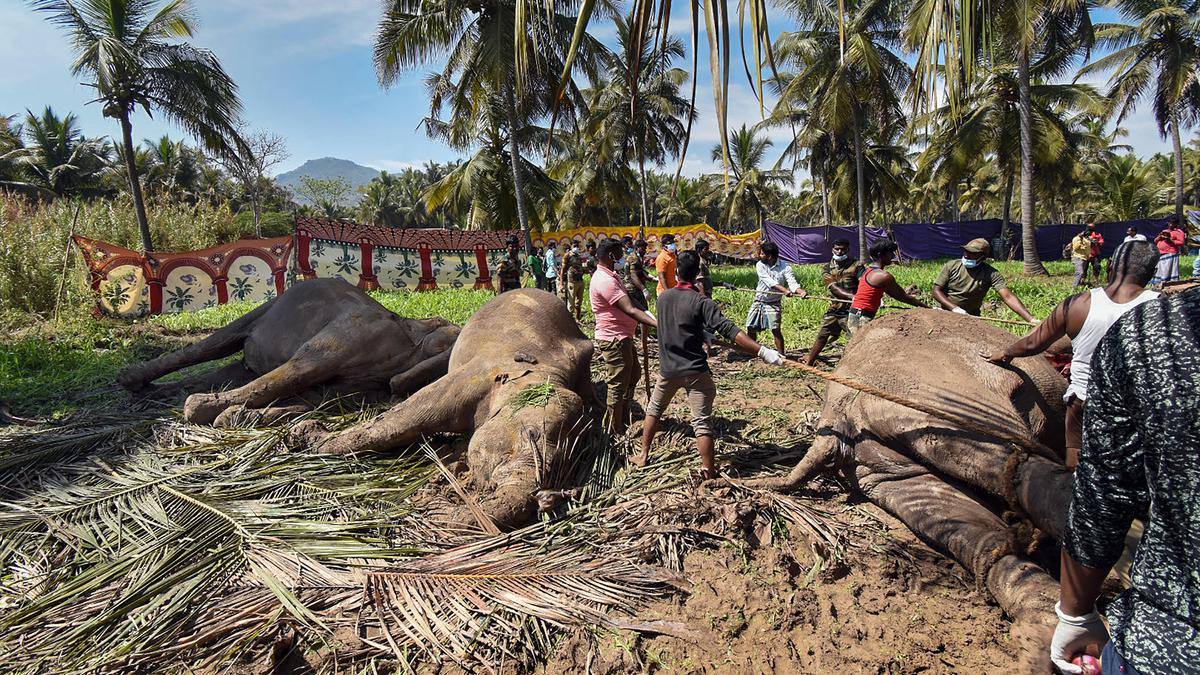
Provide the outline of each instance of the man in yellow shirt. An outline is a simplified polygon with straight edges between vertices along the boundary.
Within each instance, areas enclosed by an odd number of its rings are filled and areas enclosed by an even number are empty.
[[[657,291],[660,295],[667,290],[677,285],[676,273],[677,247],[673,234],[668,233],[662,236],[661,240],[662,248],[655,261],[655,267],[658,274],[658,280]]]
[[[1093,226],[1089,225],[1086,229],[1073,238],[1070,243],[1071,259],[1074,265],[1075,273],[1074,288],[1082,287],[1088,275],[1089,262],[1092,256],[1093,241],[1089,234]]]

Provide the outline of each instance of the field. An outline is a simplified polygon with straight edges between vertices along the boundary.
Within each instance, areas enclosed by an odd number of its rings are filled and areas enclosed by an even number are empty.
[[[382,672],[400,662],[448,672],[471,672],[486,666],[505,672],[954,672],[983,670],[1010,659],[1016,643],[1010,626],[966,572],[916,539],[900,523],[829,478],[792,497],[737,492],[698,493],[690,472],[697,464],[685,425],[669,423],[647,470],[630,473],[621,459],[630,441],[591,432],[583,450],[582,493],[562,516],[499,539],[438,528],[436,515],[458,488],[432,461],[462,446],[448,438],[398,458],[332,459],[287,451],[280,429],[208,430],[180,423],[175,409],[131,399],[112,382],[119,367],[192,342],[252,308],[230,305],[189,314],[167,315],[132,323],[90,319],[83,311],[62,312],[57,321],[13,320],[0,344],[0,396],[19,416],[55,419],[56,434],[5,432],[0,474],[8,477],[4,501],[19,507],[0,553],[0,628],[51,654],[59,640],[75,646],[59,657],[77,665],[170,657],[173,671],[261,672],[265,652],[305,661],[319,672]],[[821,402],[822,383],[722,350],[717,357],[719,463],[740,474],[787,470],[807,449]],[[329,609],[359,603],[360,586],[347,580],[364,557],[418,574],[449,564],[473,579],[470,591],[435,575],[406,590],[411,622],[430,632],[395,638],[404,644],[351,649],[348,618]],[[466,290],[375,295],[385,306],[407,317],[441,316],[461,324],[492,295]],[[1071,292],[1066,264],[1053,263],[1051,279],[1023,279],[1016,263],[1000,263],[1012,288],[1039,317]],[[791,357],[799,356],[810,344],[827,303],[785,299],[785,335]],[[507,584],[505,610],[482,617],[478,596],[493,598],[496,565],[534,571]],[[638,606],[634,616],[608,623],[570,603],[555,613],[544,608],[547,583],[558,599],[578,597],[618,615]],[[900,283],[927,295],[939,265],[930,261],[895,268]],[[718,289],[717,297],[735,323],[743,324],[752,295]],[[340,408],[336,402],[315,415],[337,428],[372,412]],[[754,285],[750,267],[721,267],[715,277],[743,288]],[[46,579],[32,610],[11,611],[21,592]],[[818,267],[797,266],[802,286],[819,293]],[[474,632],[470,647],[446,635],[457,620]],[[19,533],[41,531],[47,521],[61,533],[32,544]],[[244,619],[230,625],[188,619],[238,612]],[[989,317],[1016,318],[994,301],[984,308]],[[320,593],[292,576],[292,564],[301,578],[317,575]],[[561,583],[539,575],[543,565],[566,576]],[[123,610],[109,611],[110,593],[120,593]],[[667,418],[687,419],[678,399]],[[27,672],[54,667],[31,659]],[[303,573],[298,556],[318,565]],[[64,559],[76,577],[56,570]]]

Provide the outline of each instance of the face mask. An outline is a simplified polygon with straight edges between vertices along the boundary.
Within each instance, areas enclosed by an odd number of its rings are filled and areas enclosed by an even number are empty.
[[[836,254],[832,256],[833,260],[837,262],[843,262],[849,258],[848,254],[835,255]]]
[[[677,251],[677,245],[673,243],[666,245],[666,249],[671,252],[673,252]]]
[[[626,264],[624,260],[620,259],[615,262],[615,269],[620,270],[624,269]]]
[[[966,258],[964,257],[962,260],[963,266],[970,269],[977,267],[980,261],[978,260]]]
[[[580,251],[581,250],[577,247],[572,247],[571,252],[575,254],[578,254]]]

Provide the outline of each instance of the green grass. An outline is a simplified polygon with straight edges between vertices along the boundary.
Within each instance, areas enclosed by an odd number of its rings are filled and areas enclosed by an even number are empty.
[[[81,398],[67,394],[111,385],[117,371],[125,365],[179,345],[173,335],[198,333],[222,327],[257,306],[251,303],[235,303],[194,312],[162,315],[130,323],[90,317],[85,306],[70,306],[58,322],[30,321],[27,316],[0,322],[7,334],[0,337],[0,400],[10,401],[25,415],[70,413],[81,405]],[[407,317],[420,318],[439,316],[461,325],[494,295],[486,291],[449,289],[432,292],[376,291],[371,295],[390,310]],[[1049,262],[1050,278],[1023,277],[1020,262],[995,262],[1015,292],[1037,317],[1046,317],[1053,307],[1071,294],[1072,270],[1069,261]],[[828,302],[784,299],[784,334],[788,349],[801,349],[811,345]],[[920,297],[931,302],[930,290],[943,261],[924,261],[890,268],[904,287],[917,287]],[[728,317],[742,326],[754,296],[718,288],[715,295]],[[757,280],[752,266],[715,267],[714,278],[744,288],[753,288]],[[812,293],[825,294],[818,265],[798,265],[794,267],[799,282]],[[1010,319],[1018,318],[993,293],[985,304],[984,315]],[[585,299],[583,329],[589,336],[593,333],[594,317]],[[1191,271],[1191,258],[1183,262],[1183,270]],[[1021,326],[1002,326],[1018,334]]]

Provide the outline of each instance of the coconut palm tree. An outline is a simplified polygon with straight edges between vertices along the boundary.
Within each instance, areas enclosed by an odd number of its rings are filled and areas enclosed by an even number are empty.
[[[1165,138],[1170,132],[1174,156],[1175,217],[1183,223],[1184,178],[1181,130],[1200,121],[1200,82],[1196,71],[1200,68],[1200,8],[1195,1],[1163,0],[1115,0],[1114,7],[1133,24],[1101,24],[1096,27],[1098,46],[1114,51],[1080,69],[1080,75],[1112,71],[1109,95],[1115,102],[1117,124],[1142,100],[1149,97],[1160,134]]]
[[[1112,220],[1131,220],[1148,217],[1152,211],[1158,189],[1155,177],[1155,167],[1151,164],[1142,162],[1135,154],[1116,155],[1104,162],[1095,173],[1094,191],[1097,216]]]
[[[734,220],[743,221],[751,212],[757,227],[761,228],[770,199],[769,189],[774,186],[792,182],[792,174],[788,170],[763,168],[766,153],[773,145],[772,140],[743,125],[729,135],[729,152],[730,166],[729,187],[723,197],[721,222],[727,228],[731,228]],[[725,185],[727,178],[723,173],[706,177],[712,186]],[[712,160],[719,161],[724,158],[724,149],[719,143],[711,151]]]
[[[9,164],[9,178],[0,175],[0,185],[35,196],[49,198],[68,196],[96,196],[104,192],[102,180],[111,163],[111,148],[105,140],[84,138],[73,113],[60,118],[47,106],[40,116],[28,111],[23,124],[7,126],[6,138],[0,141],[0,161]]]
[[[145,187],[152,193],[157,192],[174,198],[194,200],[202,162],[202,158],[182,141],[174,141],[165,134],[157,140],[144,139],[143,146],[150,162],[145,173]]]
[[[382,86],[391,86],[406,70],[435,62],[448,54],[443,69],[428,80],[432,94],[431,118],[439,118],[444,105],[449,109],[447,120],[457,133],[449,137],[472,144],[481,131],[471,126],[486,116],[480,107],[500,108],[509,146],[505,156],[510,158],[511,185],[515,193],[516,214],[527,248],[531,250],[530,211],[525,190],[520,131],[529,120],[548,114],[559,102],[569,109],[580,102],[578,89],[570,82],[561,100],[555,100],[555,85],[566,68],[565,56],[574,46],[578,51],[577,63],[593,81],[598,77],[598,57],[606,48],[588,35],[573,46],[571,39],[580,2],[558,3],[547,11],[524,11],[525,5],[514,0],[389,0],[385,5],[374,47],[374,62]],[[525,26],[520,38],[514,40],[514,25]],[[491,162],[501,157],[492,147],[486,157]],[[603,6],[600,14],[611,13],[611,6]]]
[[[835,137],[851,138],[854,158],[859,250],[866,249],[866,209],[867,191],[864,154],[870,128],[882,129],[894,120],[903,118],[899,95],[911,82],[912,72],[902,56],[893,50],[901,45],[901,6],[887,0],[789,0],[787,7],[806,28],[781,35],[775,45],[775,58],[786,67],[794,67],[796,71],[777,85],[780,89],[779,105],[807,111],[809,126],[821,129]]]
[[[688,99],[681,95],[681,88],[689,76],[684,69],[671,67],[672,60],[684,57],[683,42],[670,37],[657,44],[651,32],[638,32],[631,23],[636,19],[616,17],[615,21],[617,32],[617,51],[605,55],[606,75],[584,94],[587,105],[587,113],[582,124],[583,133],[587,138],[605,137],[621,150],[626,162],[637,161],[643,226],[650,223],[650,198],[647,192],[646,161],[659,164],[680,154],[689,121],[695,119],[696,114]]]
[[[1034,189],[1035,146],[1032,89],[1035,63],[1047,78],[1063,74],[1079,50],[1091,49],[1093,37],[1089,0],[917,0],[909,9],[904,46],[917,53],[913,80],[919,107],[931,106],[941,90],[953,103],[967,93],[987,55],[999,55],[1002,62],[1015,64],[1018,95],[1020,154],[1020,201],[1023,227],[1024,267],[1027,274],[1048,274],[1037,255],[1035,234]]]
[[[236,126],[242,108],[235,85],[212,52],[173,40],[192,37],[194,24],[188,0],[31,0],[30,4],[67,33],[75,55],[71,73],[87,78],[86,85],[96,90],[96,102],[102,103],[104,116],[117,120],[121,127],[124,158],[144,250],[154,250],[135,162],[131,119],[135,110],[156,111],[186,130],[214,152],[230,153],[238,138]]]

